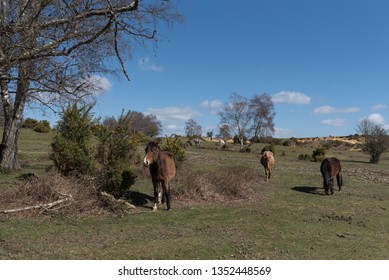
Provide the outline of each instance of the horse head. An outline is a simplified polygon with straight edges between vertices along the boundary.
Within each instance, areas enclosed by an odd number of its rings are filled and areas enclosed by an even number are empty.
[[[146,147],[145,150],[144,166],[147,167],[148,167],[152,164],[157,161],[160,149],[158,145],[158,142],[149,142]]]

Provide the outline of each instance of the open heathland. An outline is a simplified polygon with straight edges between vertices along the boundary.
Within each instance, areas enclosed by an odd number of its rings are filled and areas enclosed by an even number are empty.
[[[259,155],[265,144],[252,144],[248,152],[239,152],[239,147],[229,143],[224,150],[215,143],[203,141],[200,147],[190,146],[186,148],[187,159],[180,167],[172,183],[172,211],[166,211],[164,206],[153,212],[153,190],[148,171],[140,162],[136,168],[138,178],[125,199],[134,207],[118,211],[104,203],[95,191],[92,178],[64,178],[48,170],[51,164],[48,154],[50,150],[51,134],[41,134],[28,130],[22,130],[19,152],[23,170],[9,174],[0,174],[0,259],[353,259],[389,259],[389,153],[384,153],[379,164],[370,164],[368,155],[344,145],[332,147],[326,151],[326,155],[340,158],[344,184],[341,194],[336,191],[334,196],[326,196],[322,187],[322,178],[319,170],[320,162],[298,160],[300,154],[310,154],[318,146],[308,143],[296,146],[275,146],[275,166],[270,180],[265,183],[264,170],[259,161]],[[2,210],[34,206],[39,207],[8,214]],[[144,148],[139,146],[140,159]],[[53,207],[48,203],[59,202]]]

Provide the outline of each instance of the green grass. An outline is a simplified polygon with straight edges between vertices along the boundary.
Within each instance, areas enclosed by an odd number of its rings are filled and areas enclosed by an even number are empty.
[[[188,158],[200,170],[215,172],[226,166],[243,165],[258,173],[258,179],[253,187],[262,197],[256,202],[238,201],[224,204],[180,202],[174,199],[172,203],[173,211],[160,210],[153,212],[148,208],[152,203],[148,200],[134,212],[121,216],[108,215],[87,217],[45,216],[32,219],[24,219],[0,214],[0,259],[389,259],[389,159],[386,153],[379,165],[368,164],[368,155],[357,152],[329,150],[326,155],[341,158],[344,171],[344,187],[342,193],[331,196],[324,195],[318,163],[297,161],[298,154],[312,153],[312,148],[276,147],[276,166],[269,182],[264,182],[264,172],[259,163],[259,152],[264,145],[254,144],[251,153],[237,153],[237,147],[230,145],[231,151],[220,151],[209,145],[202,148],[190,147],[187,152]],[[40,162],[38,154],[42,156],[49,145],[49,135],[36,135],[26,132],[22,136],[20,149],[31,170],[39,171],[48,161]],[[133,191],[150,197],[153,193],[151,183],[146,179],[135,183]],[[281,151],[285,151],[285,157],[280,157]]]

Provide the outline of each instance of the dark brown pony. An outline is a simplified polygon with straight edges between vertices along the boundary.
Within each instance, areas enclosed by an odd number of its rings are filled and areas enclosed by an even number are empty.
[[[323,187],[327,196],[328,195],[330,191],[332,196],[334,193],[333,189],[334,181],[334,177],[336,177],[339,190],[339,192],[341,192],[341,188],[343,184],[343,181],[341,171],[341,166],[340,161],[336,158],[327,158],[322,161],[320,169],[321,173],[323,177]]]
[[[154,188],[154,202],[153,211],[157,210],[157,205],[162,203],[161,199],[166,197],[166,204],[167,210],[171,210],[171,203],[170,180],[174,177],[176,172],[176,168],[174,163],[173,156],[170,152],[162,151],[160,149],[157,142],[149,142],[146,147],[145,151],[144,166],[149,168]]]

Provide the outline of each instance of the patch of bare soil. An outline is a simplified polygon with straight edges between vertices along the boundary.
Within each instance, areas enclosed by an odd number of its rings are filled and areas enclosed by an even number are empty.
[[[374,183],[385,184],[389,184],[389,170],[377,170],[366,168],[349,168],[342,170],[342,173],[345,174],[350,177],[356,177],[359,179],[357,180],[362,180],[366,183]]]

